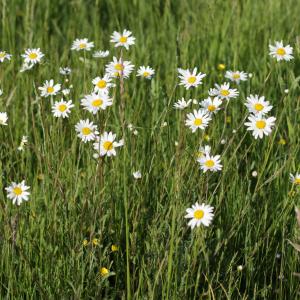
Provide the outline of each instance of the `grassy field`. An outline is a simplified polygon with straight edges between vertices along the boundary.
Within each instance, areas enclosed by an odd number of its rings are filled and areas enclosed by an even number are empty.
[[[300,271],[299,255],[287,240],[298,241],[294,207],[299,204],[299,188],[290,182],[289,174],[299,172],[300,162],[300,100],[299,96],[300,64],[300,3],[296,0],[190,0],[113,0],[99,1],[1,0],[1,49],[13,55],[11,59],[0,64],[0,87],[3,91],[0,101],[0,111],[8,114],[8,126],[0,126],[1,147],[0,250],[0,299],[298,299],[299,279],[292,273]],[[115,56],[120,58],[120,50],[109,41],[114,30],[120,31],[127,28],[136,39],[135,45],[122,52],[123,59],[131,61],[135,69],[128,79],[112,88],[113,105],[95,115],[82,109],[79,101],[93,89],[92,79],[105,73],[105,66]],[[239,90],[239,97],[232,100],[215,115],[206,130],[193,133],[185,124],[186,114],[200,107],[197,103],[182,111],[174,109],[173,104],[180,98],[203,100],[215,83],[223,83],[226,70],[238,70],[253,74],[245,83],[231,85]],[[256,141],[244,125],[248,112],[244,103],[250,94],[264,95],[273,106],[271,115],[276,117],[276,126],[270,135]],[[126,143],[117,150],[117,155],[96,160],[91,142],[83,143],[77,135],[75,125],[79,120],[88,118],[97,124],[99,132],[112,131]],[[62,93],[51,98],[41,98],[38,88],[52,78],[64,88],[73,87],[66,99],[72,99],[74,106],[68,119],[53,118],[51,103],[62,98]],[[185,211],[196,202],[209,204],[214,207],[215,216],[210,226],[190,229]],[[202,173],[196,160],[199,145],[210,144],[213,153],[221,155],[222,171]],[[190,69],[196,67],[207,75],[199,87],[187,90],[179,84],[177,68]],[[5,187],[23,180],[30,186],[30,200],[18,206],[8,199]],[[269,55],[268,45],[281,40],[294,48],[294,60],[278,62]],[[95,43],[95,49],[109,49],[111,55],[101,59],[93,58],[92,51],[70,51],[71,45],[76,38],[87,38]],[[26,48],[40,48],[45,55],[41,64],[26,72],[19,72],[23,61],[21,56]],[[137,67],[147,64],[156,70],[153,79],[147,80],[135,76]],[[73,69],[68,81],[59,72],[59,66]],[[23,135],[29,138],[23,151],[17,151]],[[141,171],[143,177],[137,181],[132,174],[136,169]],[[226,69],[220,72],[218,64],[225,64]],[[137,135],[127,127],[133,123]],[[101,267],[108,270],[108,275],[101,274]]]

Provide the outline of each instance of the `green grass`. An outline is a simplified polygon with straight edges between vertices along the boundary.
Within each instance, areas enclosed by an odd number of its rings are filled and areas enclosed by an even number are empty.
[[[299,191],[289,183],[289,174],[297,171],[300,162],[299,67],[300,3],[296,0],[195,0],[191,1],[169,0],[43,1],[2,0],[0,5],[1,19],[1,48],[14,55],[11,62],[0,64],[0,87],[5,92],[0,99],[0,111],[8,111],[8,126],[0,126],[1,147],[0,250],[0,299],[262,299],[296,299],[300,280],[292,274],[299,270],[299,256],[287,240],[295,240],[294,206],[299,204]],[[185,116],[191,109],[181,112],[175,111],[172,106],[180,97],[204,99],[215,82],[222,83],[224,73],[217,70],[218,63],[224,63],[227,69],[236,69],[253,73],[253,78],[239,86],[240,96],[214,117],[205,133],[209,135],[213,153],[221,154],[223,171],[213,174],[203,174],[195,160],[195,154],[204,138],[203,132],[192,133],[184,124]],[[136,66],[151,65],[156,71],[153,81],[143,81],[133,74],[124,81],[125,122],[126,128],[122,128],[120,112],[121,103],[119,86],[113,92],[115,105],[95,116],[81,109],[79,100],[92,89],[91,80],[104,72],[104,65],[120,53],[109,43],[111,32],[126,28],[136,37],[136,45],[123,52],[124,57]],[[95,121],[102,132],[111,130],[126,141],[125,146],[118,149],[117,157],[104,159],[98,169],[90,142],[84,145],[76,135],[74,124],[85,118]],[[244,102],[249,93],[264,95],[273,105],[272,114],[278,118],[272,136],[256,141],[243,125],[247,112]],[[70,97],[76,105],[69,119],[59,120],[52,116],[50,98],[40,98],[38,87],[51,78],[65,86],[74,85]],[[184,217],[186,209],[197,201],[215,206],[215,217],[210,227],[190,230]],[[96,60],[87,52],[85,65],[79,58],[84,54],[70,51],[72,40],[82,37],[94,41],[97,49],[110,49],[110,58]],[[202,86],[188,91],[178,84],[177,67],[190,68],[196,66],[207,75]],[[5,187],[13,181],[19,182],[24,179],[31,188],[30,201],[16,207],[6,197]],[[268,45],[276,40],[283,40],[293,46],[295,59],[290,62],[277,63],[268,54]],[[40,47],[45,56],[44,63],[32,71],[19,73],[22,60],[20,55],[28,47]],[[70,66],[73,71],[67,84],[57,70],[62,66]],[[24,152],[16,151],[23,135],[29,135],[29,144]],[[133,179],[132,172],[141,169],[143,176],[139,182]],[[99,272],[100,267],[109,268],[110,276],[102,278]],[[130,122],[136,126],[139,134],[135,136],[126,127]],[[118,245],[119,251],[111,252],[111,244]],[[287,141],[286,145],[277,144],[281,137]],[[258,178],[251,177],[252,170],[258,171]],[[94,238],[100,239],[98,245],[91,245]],[[225,122],[226,117],[232,118],[230,123]],[[90,243],[83,247],[85,239]],[[225,146],[219,142],[226,139]],[[243,265],[242,272],[236,268]]]

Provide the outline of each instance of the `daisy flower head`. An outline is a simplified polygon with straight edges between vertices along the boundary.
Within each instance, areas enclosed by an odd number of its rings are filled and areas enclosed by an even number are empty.
[[[87,120],[81,120],[75,125],[75,129],[79,138],[85,143],[96,139],[96,137],[99,133],[97,130],[97,126],[92,123],[94,122],[90,122],[89,119],[85,119]]]
[[[293,184],[298,185],[300,186],[300,174],[298,173],[294,174],[296,175],[290,174],[290,180]]]
[[[236,98],[239,94],[240,93],[236,90],[238,89],[231,89],[229,83],[224,83],[221,85],[215,84],[215,88],[210,89],[209,91],[209,95],[212,96],[216,96],[223,100],[230,100],[230,98]]]
[[[246,81],[248,78],[248,74],[242,71],[229,71],[231,70],[227,71],[226,70],[225,77],[226,78],[232,81],[232,82],[236,82],[238,85],[240,82],[241,81]]]
[[[220,155],[213,156],[209,153],[206,152],[204,155],[197,159],[197,160],[200,164],[200,169],[205,173],[208,171],[216,172],[221,170],[222,168],[222,166],[220,160]]]
[[[122,58],[118,59],[115,57],[113,57],[113,61],[106,65],[106,72],[110,74],[113,77],[120,77],[122,74],[123,78],[128,78],[132,71],[133,71],[134,65],[132,65],[130,61],[122,61]]]
[[[262,139],[264,135],[269,135],[272,131],[272,129],[275,124],[276,118],[274,117],[270,117],[268,118],[260,114],[256,114],[258,115],[250,115],[248,118],[249,122],[245,122],[245,126],[248,126],[247,130],[249,131],[253,131],[252,133],[255,139],[259,138]]]
[[[197,86],[202,84],[202,79],[207,75],[200,72],[197,74],[197,68],[194,68],[192,72],[191,73],[189,69],[183,70],[185,69],[178,68],[179,78],[181,80],[179,84],[180,85],[184,85],[186,89],[188,89],[192,87],[197,87]]]
[[[67,67],[60,67],[59,72],[61,75],[65,76],[70,75],[72,71],[71,68]]]
[[[0,112],[0,125],[7,125],[7,123],[8,117],[6,112]]]
[[[174,108],[177,109],[182,110],[188,107],[189,107],[192,102],[192,99],[187,100],[187,102],[183,97],[182,99],[177,101],[174,105]]]
[[[56,95],[60,90],[61,86],[60,84],[54,84],[54,80],[52,78],[50,81],[46,80],[43,86],[38,88],[39,89],[41,93],[41,97],[45,97],[52,96]]]
[[[10,186],[6,187],[5,189],[7,192],[7,198],[11,199],[14,205],[15,204],[19,205],[24,201],[28,201],[30,193],[27,191],[31,188],[30,187],[25,185],[25,181],[24,180],[20,183],[18,183],[12,182]]]
[[[200,109],[201,110],[194,110],[193,113],[191,113],[187,114],[187,118],[185,122],[185,125],[191,128],[193,133],[198,129],[202,129],[203,130],[207,127],[209,122],[211,119],[211,118],[204,110]]]
[[[6,60],[11,60],[12,55],[7,53],[6,51],[0,50],[0,62],[4,62],[6,58]]]
[[[113,43],[115,43],[115,47],[119,47],[122,46],[126,48],[128,50],[130,46],[135,44],[135,37],[132,36],[132,32],[129,31],[125,29],[124,31],[123,29],[123,33],[121,33],[114,31],[112,35],[111,36],[111,40],[109,40]]]
[[[89,95],[87,95],[81,100],[81,104],[84,108],[86,110],[94,114],[96,114],[101,108],[101,110],[105,110],[107,107],[112,105],[112,99],[110,98],[109,97],[107,93],[99,91],[98,93],[93,93]]]
[[[137,72],[137,76],[147,79],[151,79],[153,76],[155,72],[151,67],[147,66],[146,67],[144,66],[140,66]]]
[[[201,107],[210,114],[214,114],[215,113],[219,110],[220,110],[220,106],[222,103],[222,101],[217,97],[211,98],[213,97],[209,97],[205,99],[200,103],[200,105]]]
[[[109,55],[109,51],[108,50],[104,51],[100,50],[99,51],[95,51],[93,54],[93,57],[96,58],[104,58],[108,56]]]
[[[94,42],[89,42],[87,38],[83,38],[85,39],[75,39],[72,44],[71,49],[71,50],[80,51],[82,50],[89,51],[94,47]]]
[[[251,95],[247,97],[247,100],[245,104],[248,109],[249,112],[253,114],[259,114],[264,115],[268,113],[272,108],[272,107],[268,101],[265,101],[265,96]]]
[[[290,45],[284,46],[282,41],[279,42],[277,41],[276,40],[275,45],[269,45],[269,55],[276,59],[277,61],[286,60],[284,61],[289,61],[294,58],[292,54],[293,54],[293,49]]]
[[[119,142],[115,141],[116,137],[116,135],[111,132],[104,132],[101,136],[97,138],[97,140],[94,144],[94,150],[98,151],[95,153],[94,158],[97,158],[105,155],[109,157],[112,156],[116,156],[116,151],[115,149],[124,145],[124,141],[120,140]]]
[[[193,229],[200,226],[201,225],[205,225],[203,226],[208,227],[211,223],[213,219],[214,215],[213,211],[214,209],[212,206],[204,204],[198,204],[197,202],[190,208],[186,209],[186,213],[185,218],[190,219],[188,223],[188,227],[189,226]]]
[[[37,48],[33,49],[29,49],[25,50],[25,54],[20,55],[24,58],[24,61],[25,65],[34,65],[41,62],[41,58],[42,59],[44,55],[40,50],[40,48]]]
[[[60,118],[60,117],[64,118],[68,118],[70,113],[71,113],[71,108],[75,106],[72,104],[72,100],[66,101],[62,100],[58,101],[55,102],[52,107],[52,112],[54,116]]]
[[[110,87],[114,87],[116,85],[112,82],[112,78],[110,74],[108,73],[103,76],[104,77],[99,77],[99,76],[93,79],[92,82],[94,86],[94,90],[97,92],[98,91],[103,91],[108,92],[108,91]]]

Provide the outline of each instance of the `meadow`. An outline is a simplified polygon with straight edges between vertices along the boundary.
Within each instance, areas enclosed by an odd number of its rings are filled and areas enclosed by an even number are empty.
[[[295,212],[300,196],[300,134],[300,99],[299,95],[300,65],[300,3],[296,0],[76,0],[69,1],[58,0],[1,0],[0,89],[0,112],[8,114],[0,116],[0,171],[0,299],[282,299],[297,299],[299,295],[299,255],[290,242],[300,241]],[[250,95],[264,96],[272,107],[267,116],[274,117],[268,134],[255,138],[248,125],[249,110],[245,104]],[[103,96],[108,106],[91,112],[87,96],[92,93],[96,85],[93,80],[109,73],[108,82],[112,85]],[[188,114],[201,109],[201,103],[211,95],[220,100],[220,110],[210,111],[186,124]],[[200,226],[192,227],[187,212],[195,203],[208,205],[214,211],[194,210],[193,215]],[[275,56],[284,58],[289,49],[280,47],[270,56],[270,46],[277,41],[292,47],[292,59],[278,61]],[[126,44],[131,38],[122,36],[124,28],[135,38],[127,48],[110,41],[114,31],[121,33],[120,43]],[[246,80],[230,80],[227,75],[229,70],[246,72]],[[195,69],[206,76],[202,78],[190,74],[188,79],[179,78],[181,71]],[[120,72],[110,73],[108,65],[113,61],[117,57]],[[79,136],[83,125],[77,123],[87,119],[98,128],[87,126]],[[217,86],[229,82],[231,90],[225,92]],[[24,53],[28,49],[39,49],[43,55],[37,63],[40,53]],[[187,102],[176,109],[173,105],[183,98]],[[124,61],[129,61],[134,68],[123,68]],[[151,66],[146,70],[138,74],[139,66]],[[116,134],[115,142],[103,132]],[[217,166],[221,167],[212,171],[210,163]],[[95,54],[98,49],[110,52]],[[63,111],[69,113],[64,117],[59,117]],[[25,195],[24,185],[30,187]],[[186,79],[187,87],[180,83]]]

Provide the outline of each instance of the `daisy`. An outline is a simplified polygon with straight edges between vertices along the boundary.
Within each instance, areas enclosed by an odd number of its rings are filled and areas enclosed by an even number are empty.
[[[276,58],[277,61],[285,60],[286,61],[293,59],[293,49],[290,45],[284,46],[282,41],[280,42],[276,41],[275,44],[276,45],[269,45],[269,55],[275,58]]]
[[[137,72],[137,76],[139,76],[147,79],[151,79],[153,76],[155,72],[151,67],[147,66],[148,67],[142,66],[140,66]]]
[[[59,71],[61,75],[62,75],[66,76],[71,74],[71,68],[67,67],[60,67]]]
[[[298,185],[300,185],[300,174],[298,173],[297,172],[295,176],[292,174],[290,174],[290,180],[293,184]]]
[[[256,140],[259,136],[259,138],[263,138],[263,135],[268,135],[270,134],[275,123],[276,118],[275,117],[271,117],[267,118],[263,116],[260,114],[256,115],[250,115],[248,118],[249,122],[245,122],[245,124],[248,128],[246,129],[253,132],[252,133]]]
[[[111,36],[111,40],[109,40],[113,43],[115,43],[115,47],[119,47],[122,46],[126,48],[128,50],[130,46],[135,44],[135,37],[131,36],[132,34],[133,33],[125,29],[123,32],[124,33],[121,33],[114,31],[112,35]]]
[[[31,63],[28,63],[24,62],[21,67],[20,72],[24,72],[29,70],[33,68],[35,64]]]
[[[29,194],[28,190],[30,187],[25,185],[25,181],[24,180],[20,183],[11,182],[13,183],[10,186],[5,188],[5,189],[7,192],[7,197],[12,200],[13,204],[21,205],[22,201],[28,201],[30,193]]]
[[[7,125],[7,123],[8,117],[6,112],[0,112],[0,125]]]
[[[40,48],[35,48],[37,49],[29,49],[25,50],[25,54],[20,55],[24,58],[24,63],[27,65],[33,65],[41,62],[41,58],[42,59],[44,55],[40,50]]]
[[[119,142],[115,141],[116,135],[111,132],[104,132],[101,136],[97,138],[97,142],[95,143],[94,144],[94,149],[98,152],[93,156],[96,158],[107,155],[108,157],[112,156],[116,156],[116,152],[115,148],[120,147],[124,145],[124,141],[120,140]]]
[[[185,215],[185,218],[192,219],[188,222],[188,226],[190,226],[192,230],[196,227],[198,227],[202,224],[206,227],[208,227],[211,223],[214,216],[213,212],[214,208],[212,206],[204,204],[200,204],[200,206],[197,202],[190,208],[186,209],[187,215]]]
[[[208,126],[208,124],[211,119],[211,117],[204,111],[200,109],[201,110],[194,110],[193,113],[191,113],[187,114],[187,120],[185,121],[185,125],[190,127],[192,130],[192,132],[195,132],[198,128],[203,130],[204,129]]]
[[[83,38],[85,39],[77,39],[72,43],[71,50],[75,50],[78,51],[83,50],[90,51],[94,46],[94,42],[89,42],[87,38]]]
[[[177,101],[174,105],[174,108],[177,109],[183,110],[184,109],[190,106],[190,105],[192,101],[192,99],[187,100],[187,102],[183,97],[182,99]]]
[[[208,98],[203,100],[200,104],[201,107],[206,111],[211,114],[216,113],[219,109],[220,111],[220,106],[222,103],[222,101],[217,97],[213,97],[215,98],[208,97]]]
[[[94,114],[96,114],[100,109],[105,110],[107,107],[112,105],[112,99],[110,98],[109,97],[107,93],[101,92],[97,92],[99,93],[93,93],[89,95],[87,95],[81,100],[81,104],[84,108],[86,110]]]
[[[225,76],[225,78],[227,78],[232,81],[237,83],[238,85],[240,82],[241,81],[246,81],[248,76],[248,74],[242,71],[241,72],[239,71],[232,71],[228,70],[230,71],[226,71]]]
[[[179,77],[181,81],[180,81],[179,85],[184,85],[186,89],[189,89],[191,87],[197,87],[197,86],[202,84],[202,77],[203,79],[206,75],[207,74],[202,74],[201,72],[197,74],[197,68],[194,68],[192,73],[189,69],[183,70],[185,69],[178,68]]]
[[[265,97],[263,96],[253,95],[249,95],[251,96],[247,97],[247,101],[245,104],[248,109],[249,112],[253,114],[259,114],[264,115],[269,112],[272,108],[272,107],[268,101],[265,101]]]
[[[133,177],[136,179],[140,179],[142,176],[141,172],[139,170],[135,172],[133,172]]]
[[[208,171],[208,170],[213,172],[220,171],[222,168],[222,166],[220,162],[220,155],[213,156],[206,152],[204,155],[197,159],[197,160],[200,164],[200,169],[203,170],[204,173]]]
[[[75,129],[78,134],[78,137],[80,137],[84,143],[89,142],[87,141],[95,140],[97,135],[100,133],[97,130],[97,126],[92,123],[94,122],[90,122],[88,118],[87,120],[81,120],[75,125]]]
[[[72,100],[66,101],[62,100],[58,101],[55,102],[52,107],[52,112],[55,118],[56,117],[68,118],[70,113],[71,113],[71,108],[75,106],[72,104]]]
[[[222,99],[230,100],[230,98],[234,98],[238,96],[239,94],[240,93],[236,90],[238,89],[230,89],[230,84],[228,83],[224,83],[221,85],[215,84],[215,88],[210,89],[209,91],[209,95],[212,96],[216,96]]]
[[[5,58],[7,60],[11,60],[12,55],[7,53],[8,52],[0,50],[0,62],[4,62]]]
[[[96,51],[93,53],[93,57],[96,58],[104,58],[108,56],[109,55],[109,51],[108,50],[104,51],[103,51],[99,50],[101,51]]]
[[[122,75],[124,79],[125,78],[128,78],[132,71],[134,67],[134,65],[132,65],[130,61],[122,61],[122,59],[119,59],[119,60],[115,57],[113,57],[113,61],[106,65],[106,72],[110,74],[113,77],[118,77]]]
[[[54,86],[54,80],[52,79],[49,81],[46,80],[43,86],[38,88],[41,92],[41,97],[45,97],[52,96],[56,95],[59,91],[61,87],[61,85],[59,84],[55,84]]]
[[[92,82],[94,85],[94,89],[96,92],[99,91],[103,91],[108,92],[108,90],[110,87],[114,87],[116,85],[112,82],[112,78],[110,74],[105,74],[103,78],[99,77],[99,76],[93,79]]]

